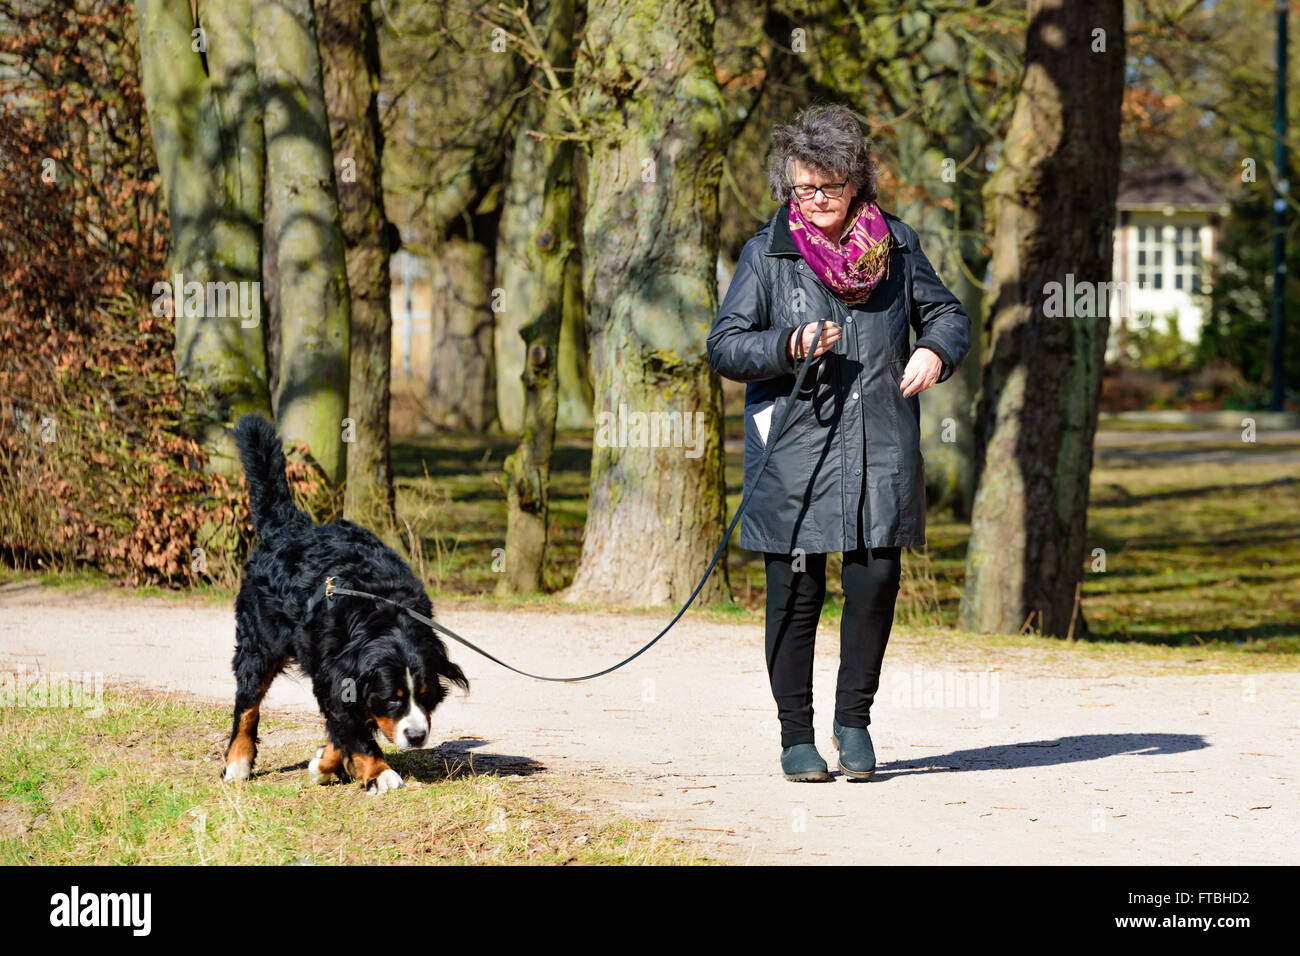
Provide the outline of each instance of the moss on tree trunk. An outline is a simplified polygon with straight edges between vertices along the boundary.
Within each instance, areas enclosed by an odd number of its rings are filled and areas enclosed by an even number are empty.
[[[196,314],[178,308],[175,321],[176,374],[199,390],[199,441],[212,457],[211,468],[234,475],[240,467],[227,425],[249,411],[270,417],[260,294],[253,294],[253,283],[260,283],[264,140],[250,29],[250,0],[201,4],[202,33],[197,36],[189,5],[155,0],[138,0],[142,83],[172,233],[166,282],[204,283],[203,312]],[[239,294],[217,315],[207,315],[207,284],[246,283],[244,299],[251,307],[245,316],[238,310]],[[174,302],[185,300],[184,288],[173,290]],[[207,49],[207,73],[203,59],[199,46]]]
[[[378,113],[379,59],[377,39],[369,5],[352,0],[315,0],[318,39],[323,65],[323,81],[336,171],[351,304],[349,416],[354,424],[347,453],[347,475],[344,515],[373,529],[392,545],[397,542],[389,431],[391,342],[390,255],[394,232],[385,214],[381,177],[382,135]]]
[[[705,340],[717,307],[718,193],[727,118],[712,64],[713,6],[700,0],[626,0],[599,4],[590,13],[586,41],[597,57],[580,80],[582,112],[591,129],[584,229],[585,279],[597,428],[582,557],[568,598],[634,605],[648,605],[685,600],[724,531],[721,389],[706,360]],[[644,431],[619,427],[621,415],[677,414],[694,426],[698,414],[702,425],[699,446],[652,447]],[[725,574],[716,574],[702,593],[704,601],[728,595]]]
[[[275,408],[280,432],[286,442],[303,442],[329,482],[337,488],[344,482],[346,458],[343,429],[349,406],[350,297],[343,239],[340,228],[333,159],[311,0],[278,0],[254,5],[253,24],[259,82],[265,116],[267,151],[266,182],[274,212],[280,308],[280,359]]]
[[[539,141],[542,173],[542,211],[527,247],[526,320],[518,332],[524,346],[522,432],[519,448],[505,461],[504,478],[508,504],[508,523],[504,570],[496,591],[502,594],[525,594],[541,589],[547,534],[551,466],[559,401],[559,346],[566,305],[571,307],[569,263],[575,246],[572,203],[574,146],[571,141],[548,138]],[[552,0],[546,54],[553,68],[565,72],[573,66],[574,0]],[[563,132],[566,119],[557,99],[551,98],[541,124],[544,132]]]

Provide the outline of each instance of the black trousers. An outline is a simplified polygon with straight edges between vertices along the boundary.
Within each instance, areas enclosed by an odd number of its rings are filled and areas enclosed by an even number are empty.
[[[783,748],[814,741],[812,687],[815,635],[825,595],[826,554],[791,555],[766,553],[766,656],[771,687],[778,708]],[[844,553],[842,581],[845,601],[841,623],[841,642],[835,713],[836,720],[845,727],[867,727],[870,722],[870,709],[879,684],[881,667],[892,624],[901,573],[901,547],[866,548]]]

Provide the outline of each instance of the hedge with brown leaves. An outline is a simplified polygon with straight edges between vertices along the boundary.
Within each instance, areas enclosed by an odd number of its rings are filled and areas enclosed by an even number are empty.
[[[174,377],[172,321],[150,315],[151,288],[163,276],[168,230],[138,77],[137,30],[131,4],[117,0],[0,5],[0,223],[0,278],[0,556],[17,565],[58,569],[90,564],[134,583],[187,584],[212,577],[230,584],[246,547],[247,507],[241,490],[219,475],[205,473],[206,456],[186,434],[193,399]]]

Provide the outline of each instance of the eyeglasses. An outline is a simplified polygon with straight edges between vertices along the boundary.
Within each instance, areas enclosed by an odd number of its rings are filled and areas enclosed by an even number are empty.
[[[848,183],[846,182],[827,184],[819,186],[808,184],[800,184],[793,187],[794,194],[801,200],[812,199],[819,191],[828,199],[841,198]]]

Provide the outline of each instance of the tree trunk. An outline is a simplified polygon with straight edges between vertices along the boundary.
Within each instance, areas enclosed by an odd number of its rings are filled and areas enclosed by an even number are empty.
[[[930,186],[935,198],[951,202],[952,209],[932,200],[915,204],[900,204],[898,215],[917,230],[936,270],[950,290],[960,300],[972,323],[971,348],[959,370],[944,386],[925,393],[921,400],[921,448],[924,458],[927,508],[944,510],[963,520],[970,518],[975,482],[975,447],[972,406],[979,387],[983,298],[982,277],[988,262],[971,233],[979,228],[982,209],[974,177],[963,177],[953,183]],[[900,177],[903,182],[933,179],[933,173],[948,156],[945,151],[926,146],[913,164],[902,165]],[[900,147],[900,155],[907,155],[907,150]]]
[[[452,235],[436,250],[430,265],[432,292],[432,370],[429,385],[430,414],[435,429],[486,432],[496,422],[492,246],[486,237]]]
[[[526,102],[511,154],[497,248],[497,285],[502,291],[503,308],[495,317],[495,338],[497,385],[497,410],[502,430],[518,434],[524,427],[525,379],[530,373],[525,367],[526,346],[520,330],[537,315],[532,309],[537,279],[530,252],[543,212],[544,191],[538,187],[544,181],[555,150],[546,142],[529,135],[543,123],[544,101],[535,95]],[[592,424],[590,377],[587,372],[586,323],[579,296],[575,303],[579,311],[565,309],[558,338],[558,367],[558,429],[588,429]],[[580,260],[571,254],[579,290],[581,283]],[[581,236],[571,235],[576,244]]]
[[[975,47],[968,35],[954,32],[948,22],[923,9],[899,15],[892,7],[864,22],[868,49],[885,65],[878,70],[890,108],[915,113],[897,127],[896,143],[899,198],[893,211],[917,230],[936,270],[972,319],[972,346],[960,369],[943,387],[927,392],[921,399],[921,449],[924,457],[927,506],[968,520],[973,497],[975,474],[972,404],[979,385],[980,337],[983,289],[981,284],[987,261],[974,234],[983,228],[980,178],[972,169],[955,167],[991,138],[977,104],[958,94]]]
[[[176,375],[201,390],[198,442],[210,453],[212,469],[234,475],[239,469],[237,453],[227,425],[245,413],[271,414],[263,339],[260,281],[264,141],[249,28],[250,0],[230,0],[221,4],[202,4],[203,26],[209,74],[205,70],[189,5],[155,0],[138,0],[143,88],[169,217],[172,238],[167,277],[174,301]],[[202,308],[195,313],[184,307],[186,285],[202,282]],[[214,301],[208,293],[220,284],[222,298]],[[232,300],[226,282],[240,283]],[[225,302],[209,315],[208,303]]]
[[[972,268],[983,272],[987,260],[980,254],[977,243],[964,235],[977,227],[981,209],[975,177],[960,177],[954,183],[934,182],[934,175],[950,152],[962,152],[963,131],[950,126],[940,127],[951,132],[952,140],[944,150],[929,144],[927,131],[918,125],[908,125],[899,135],[900,181],[909,182],[928,181],[930,194],[923,202],[899,203],[896,213],[918,232],[935,268],[950,290],[958,297],[971,319],[972,347],[958,372],[942,387],[926,392],[921,399],[921,448],[924,458],[927,508],[946,510],[962,519],[969,518],[974,488],[974,441],[971,408],[979,383],[979,334],[983,289],[970,276]]]
[[[265,117],[267,152],[267,185],[275,215],[280,317],[280,363],[276,409],[280,433],[287,442],[303,442],[331,485],[338,488],[345,479],[346,450],[341,429],[349,408],[350,298],[320,60],[310,0],[279,0],[255,5],[253,19],[258,74]]]
[[[508,505],[508,526],[505,552],[506,566],[496,589],[501,594],[527,594],[541,589],[547,534],[550,474],[558,408],[560,332],[566,306],[570,258],[574,246],[572,208],[574,147],[571,140],[545,139],[540,141],[543,178],[541,215],[526,250],[529,280],[519,290],[526,293],[526,320],[518,332],[524,348],[522,434],[519,447],[504,463],[504,476]],[[547,59],[557,71],[566,72],[573,67],[575,0],[551,0],[546,51]],[[564,113],[553,96],[545,111],[541,128],[546,132],[562,132],[566,124]]]
[[[279,280],[278,263],[276,211],[272,204],[270,192],[264,191],[262,246],[263,319],[269,391],[273,401],[279,393],[279,380],[281,365]]]
[[[984,289],[974,278],[982,281],[988,259],[981,253],[979,240],[970,235],[955,239],[956,250],[933,263],[954,295],[960,300],[971,321],[971,346],[962,366],[943,388],[931,390],[928,403],[922,400],[922,428],[921,447],[924,458],[927,501],[930,508],[944,509],[961,520],[970,520],[975,488],[975,432],[973,420],[974,399],[979,390],[982,347]],[[963,230],[976,228],[971,222]]]
[[[391,344],[392,340],[390,254],[394,231],[386,219],[381,180],[382,134],[378,117],[379,57],[375,26],[368,3],[355,0],[315,0],[325,95],[336,171],[351,304],[349,416],[353,423],[347,457],[344,516],[372,529],[391,544],[397,542],[389,431]]]
[[[724,524],[721,394],[707,361],[704,341],[717,309],[718,191],[727,121],[712,62],[713,7],[707,0],[616,0],[592,8],[587,30],[589,47],[600,52],[580,83],[583,113],[592,131],[584,228],[585,282],[597,424],[583,552],[568,598],[631,605],[684,601],[720,540]],[[631,416],[677,414],[699,444],[661,427],[653,438]],[[701,595],[708,602],[728,595],[725,573],[713,576]]]
[[[573,250],[567,261],[565,276],[565,298],[558,350],[558,390],[557,429],[589,430],[593,423],[593,388],[591,374],[586,308],[583,293],[583,275],[582,224],[585,218],[586,160],[584,151],[575,149],[573,153],[573,182],[571,190],[571,211]]]
[[[976,453],[979,472],[961,613],[963,627],[983,632],[1016,632],[1034,615],[1033,626],[1043,634],[1065,635],[1071,625],[1076,584],[1081,581],[1086,543],[1086,513],[1102,366],[1109,325],[1108,310],[1100,292],[1111,279],[1112,234],[1119,172],[1119,133],[1125,50],[1122,0],[1082,3],[1059,0],[1029,0],[1026,74],[997,170],[985,189],[992,235],[993,281],[988,300],[989,331],[978,403]],[[1080,608],[1073,633],[1088,633]]]
[[[494,343],[496,367],[497,413],[502,430],[510,434],[520,433],[523,427],[525,397],[526,347],[519,331],[528,321],[534,275],[529,249],[536,235],[543,211],[544,191],[540,186],[546,179],[544,145],[529,135],[541,123],[544,106],[539,96],[530,96],[522,106],[523,113],[510,155],[499,233],[497,255],[497,287],[501,289],[502,310],[495,316]]]

